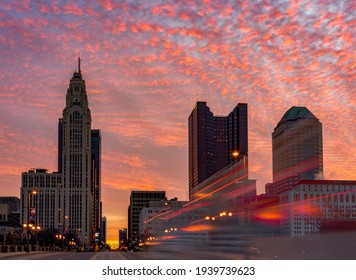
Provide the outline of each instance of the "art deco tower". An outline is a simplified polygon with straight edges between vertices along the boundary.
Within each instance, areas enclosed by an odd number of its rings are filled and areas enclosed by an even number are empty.
[[[60,205],[61,217],[61,223],[65,231],[76,232],[79,236],[82,242],[86,243],[91,239],[93,224],[93,204],[91,175],[92,161],[91,157],[92,153],[91,148],[91,114],[89,109],[85,83],[83,79],[80,67],[80,58],[78,58],[78,69],[73,74],[68,87],[66,97],[66,106],[63,111],[62,124],[62,188]]]

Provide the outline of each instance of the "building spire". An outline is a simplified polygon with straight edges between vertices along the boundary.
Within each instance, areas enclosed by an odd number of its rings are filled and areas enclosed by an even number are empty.
[[[78,73],[81,73],[80,65],[81,59],[80,60],[80,55],[79,53],[78,60]]]

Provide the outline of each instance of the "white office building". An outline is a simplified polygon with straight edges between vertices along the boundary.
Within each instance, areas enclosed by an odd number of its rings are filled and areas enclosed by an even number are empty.
[[[57,229],[61,224],[61,218],[60,200],[58,199],[61,195],[61,190],[62,174],[56,173],[48,173],[48,169],[41,169],[31,169],[27,172],[22,172],[21,202],[21,211],[20,219],[23,224],[32,224],[41,228],[53,228]]]
[[[356,221],[356,181],[317,180],[305,180],[300,182],[290,190],[280,194],[281,212],[282,216],[281,221],[281,233],[293,236],[303,236],[311,234],[319,233],[322,226],[326,223],[341,221]]]

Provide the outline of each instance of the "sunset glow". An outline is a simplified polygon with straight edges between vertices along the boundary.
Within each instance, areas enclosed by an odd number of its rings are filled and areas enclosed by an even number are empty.
[[[102,129],[102,190],[103,212],[108,222],[108,240],[117,241],[119,228],[127,228],[127,209],[131,190],[166,190],[168,198],[176,197],[180,200],[188,200],[188,117],[196,101],[206,101],[217,115],[223,115],[232,110],[238,102],[248,103],[249,153],[249,178],[257,179],[257,193],[264,193],[264,184],[272,181],[272,152],[271,133],[285,112],[292,106],[307,106],[323,125],[324,178],[329,179],[355,180],[356,170],[356,146],[355,127],[356,99],[355,0],[325,1],[262,1],[252,0],[230,1],[172,1],[118,1],[106,0],[77,3],[70,1],[55,1],[49,5],[46,1],[5,1],[0,6],[0,196],[20,196],[21,173],[32,168],[47,168],[50,172],[57,171],[57,124],[64,108],[66,91],[79,54],[82,59],[81,70],[85,79],[92,119],[92,128]],[[274,219],[278,213],[267,212],[260,217]]]

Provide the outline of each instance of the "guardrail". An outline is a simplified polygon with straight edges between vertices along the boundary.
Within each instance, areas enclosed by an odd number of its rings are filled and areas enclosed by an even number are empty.
[[[0,245],[0,255],[1,253],[20,252],[26,252],[27,246],[28,245]],[[58,247],[41,246],[37,245],[30,245],[29,251],[63,251],[63,249]]]

